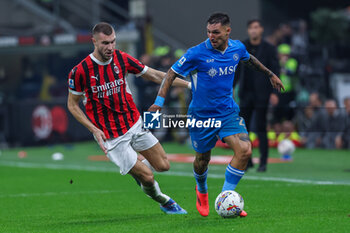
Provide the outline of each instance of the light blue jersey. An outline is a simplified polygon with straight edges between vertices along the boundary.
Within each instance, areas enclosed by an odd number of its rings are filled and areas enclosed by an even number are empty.
[[[189,75],[191,76],[192,86],[192,100],[189,109],[189,114],[202,118],[224,117],[235,112],[239,112],[239,108],[232,98],[233,90],[233,83],[235,71],[240,60],[248,60],[250,57],[243,43],[237,40],[229,40],[227,49],[224,51],[220,51],[213,48],[208,38],[207,40],[196,46],[191,48],[171,67],[174,72],[185,77]]]

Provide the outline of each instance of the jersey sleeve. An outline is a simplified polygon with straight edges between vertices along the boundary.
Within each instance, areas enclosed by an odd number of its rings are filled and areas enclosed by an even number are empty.
[[[194,53],[193,49],[189,49],[171,68],[174,72],[184,77],[188,76],[190,72],[194,70],[196,68],[195,57],[195,51]]]
[[[148,70],[148,66],[145,65],[137,59],[126,53],[123,53],[124,58],[125,56],[126,64],[126,68],[129,73],[135,74],[136,77],[138,77],[144,74]]]
[[[250,56],[250,55],[246,49],[245,45],[240,41],[238,41],[239,47],[240,45],[241,57],[240,55],[241,59],[241,60],[245,61],[249,60]]]
[[[79,95],[83,95],[84,93],[84,85],[83,76],[78,66],[75,66],[70,72],[68,76],[68,86],[69,90],[72,94]]]

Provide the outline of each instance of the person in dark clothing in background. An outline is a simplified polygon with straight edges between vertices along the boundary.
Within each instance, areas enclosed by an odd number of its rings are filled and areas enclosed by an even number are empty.
[[[267,111],[270,99],[272,105],[276,105],[278,102],[278,98],[271,85],[268,79],[264,79],[261,73],[246,68],[246,67],[239,65],[236,74],[234,86],[239,82],[239,92],[238,94],[240,103],[241,115],[245,120],[249,132],[251,124],[253,112],[255,112],[255,123],[257,134],[259,139],[260,163],[258,170],[260,172],[266,172],[266,167],[268,155],[268,144],[266,128],[267,124]],[[247,22],[247,30],[249,38],[243,42],[246,47],[247,51],[253,55],[274,72],[278,77],[280,68],[277,56],[277,51],[275,47],[264,40],[262,36],[264,29],[259,19],[254,19]],[[252,160],[248,165],[249,167],[253,167]]]

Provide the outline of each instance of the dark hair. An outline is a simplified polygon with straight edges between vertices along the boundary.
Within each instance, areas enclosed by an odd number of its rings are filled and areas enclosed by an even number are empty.
[[[213,13],[209,18],[207,21],[208,24],[214,24],[221,23],[221,25],[230,25],[230,20],[229,16],[225,13],[216,12],[218,13]]]
[[[256,22],[259,23],[260,26],[263,27],[261,20],[257,19],[252,19],[247,22],[247,27],[248,27],[252,24]]]
[[[92,32],[93,36],[94,35],[98,33],[102,33],[108,36],[112,34],[114,30],[112,26],[109,24],[105,22],[101,22],[97,24],[93,27]]]

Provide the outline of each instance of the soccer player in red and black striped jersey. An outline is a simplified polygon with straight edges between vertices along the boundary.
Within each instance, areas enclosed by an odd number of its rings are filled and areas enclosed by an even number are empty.
[[[144,65],[139,61],[126,53],[115,49],[116,37],[113,27],[107,23],[98,23],[92,30],[93,37],[94,51],[71,70],[68,80],[69,92],[67,104],[72,115],[92,133],[95,139],[108,158],[118,166],[122,175],[130,174],[139,182],[144,192],[154,200],[160,203],[161,210],[168,214],[186,214],[187,212],[168,196],[162,193],[157,182],[153,176],[153,169],[160,172],[169,170],[170,166],[164,151],[157,139],[149,131],[142,128],[142,120],[133,100],[126,78],[128,72],[160,84],[166,73],[158,71]],[[185,88],[190,87],[189,82],[177,78],[173,84]],[[82,98],[84,103],[86,115],[78,105]],[[137,151],[144,156],[145,160],[141,161],[137,159]]]

